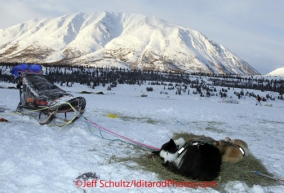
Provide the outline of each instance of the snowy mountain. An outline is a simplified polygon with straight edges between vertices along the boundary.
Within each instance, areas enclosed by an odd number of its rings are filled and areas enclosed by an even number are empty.
[[[92,13],[78,13],[55,18],[38,20],[36,19],[4,29],[0,29],[0,61],[5,62],[27,62],[50,63],[58,62],[65,63],[101,67],[116,67],[147,70],[168,71],[202,72],[211,73],[260,74],[254,68],[224,47],[212,41],[199,32],[177,25],[164,21],[159,18],[135,14],[100,12],[94,12]]]
[[[269,76],[284,76],[284,67],[280,68],[278,68],[275,70],[267,74]]]

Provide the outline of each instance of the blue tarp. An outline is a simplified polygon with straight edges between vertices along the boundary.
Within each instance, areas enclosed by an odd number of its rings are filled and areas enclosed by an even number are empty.
[[[42,66],[38,64],[20,64],[12,68],[11,73],[17,77],[19,75],[18,73],[19,71],[23,73],[28,72],[37,73],[41,73],[42,71]]]

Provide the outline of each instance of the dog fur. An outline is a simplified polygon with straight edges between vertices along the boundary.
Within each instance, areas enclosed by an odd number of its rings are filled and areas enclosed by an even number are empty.
[[[219,150],[222,156],[222,162],[236,163],[242,161],[244,158],[245,157],[249,155],[249,151],[248,146],[246,142],[240,139],[235,139],[233,140],[228,137],[225,138],[225,140],[221,140],[217,141],[210,137],[203,137],[199,138],[190,138],[186,140],[186,142],[190,142],[193,140],[203,140],[207,142],[211,143],[216,146]]]
[[[236,163],[243,160],[245,156],[248,156],[249,154],[248,146],[246,142],[240,139],[236,139],[232,140],[228,137],[226,137],[225,140],[223,140],[215,141],[214,144],[219,150],[222,156],[222,162]]]
[[[157,155],[164,160],[163,166],[171,171],[179,174],[193,179],[204,180],[209,181],[214,179],[219,176],[222,161],[220,151],[214,146],[206,143],[199,145],[189,145],[178,157],[179,153],[178,152],[181,147],[186,143],[184,139],[181,138],[176,140],[171,139],[171,140],[163,145],[159,151],[151,152]],[[193,142],[193,139],[191,139],[190,142]]]

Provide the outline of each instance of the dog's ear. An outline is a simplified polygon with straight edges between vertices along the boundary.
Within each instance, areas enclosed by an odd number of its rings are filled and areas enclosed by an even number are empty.
[[[226,136],[225,141],[233,141],[228,137],[227,138]]]
[[[173,139],[170,139],[169,144],[174,144],[175,146],[175,143]]]

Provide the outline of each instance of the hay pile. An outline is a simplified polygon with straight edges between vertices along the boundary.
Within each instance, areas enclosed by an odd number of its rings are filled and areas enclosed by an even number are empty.
[[[222,163],[220,176],[215,180],[218,185],[214,188],[217,190],[224,190],[224,185],[230,181],[240,181],[246,183],[250,188],[254,185],[267,186],[272,186],[280,183],[269,178],[257,175],[253,172],[256,171],[272,176],[266,169],[258,159],[251,155],[250,155],[241,161],[235,164],[226,163]],[[119,161],[133,161],[137,163],[140,167],[137,169],[143,169],[147,171],[157,173],[160,179],[161,180],[173,180],[181,182],[182,181],[194,181],[187,178],[176,174],[169,171],[165,169],[162,165],[162,160],[157,156],[153,154],[147,153],[146,155],[144,154],[139,157],[134,157],[124,158]],[[206,137],[204,136],[199,136],[187,133],[176,133],[173,138],[174,139],[181,137],[185,138],[200,137]]]

